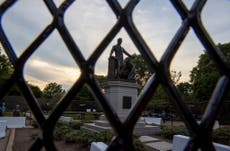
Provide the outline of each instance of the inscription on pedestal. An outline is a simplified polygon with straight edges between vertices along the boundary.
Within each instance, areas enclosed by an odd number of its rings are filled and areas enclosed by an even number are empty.
[[[123,96],[123,109],[130,109],[132,105],[132,97],[128,96]]]

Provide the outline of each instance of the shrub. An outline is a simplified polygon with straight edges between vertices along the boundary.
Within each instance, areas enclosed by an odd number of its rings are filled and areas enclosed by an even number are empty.
[[[77,130],[81,129],[79,128],[84,124],[81,122],[70,122],[69,124],[70,128]]]
[[[74,130],[70,128],[68,124],[69,123],[59,122],[61,123],[58,122],[55,128],[54,132],[53,136],[54,134],[54,139],[57,140],[62,140],[66,134],[70,133],[70,132]]]
[[[81,145],[85,146],[89,147],[90,146],[92,142],[96,141],[99,142],[103,142],[107,144],[110,144],[113,137],[114,136],[112,132],[105,131],[98,133],[93,133],[86,131],[78,131],[78,134],[76,136],[76,143],[83,144]],[[136,151],[147,151],[143,144],[140,141],[137,137],[134,137],[133,142],[135,150]]]
[[[103,143],[109,144],[111,141],[113,137],[114,136],[112,132],[107,131],[103,131],[99,133],[94,134],[96,135],[96,141],[105,142]]]
[[[94,133],[93,133],[86,131],[80,131],[82,130],[78,131],[78,132],[75,139],[76,141],[76,143],[81,144],[84,146],[85,146],[89,147],[91,143],[91,142],[96,141],[97,141],[97,140]]]
[[[71,117],[75,120],[80,120],[80,118],[75,114],[77,113],[72,114],[74,113],[64,113],[63,116],[67,117]]]
[[[178,135],[178,134],[182,135],[186,135],[188,136],[189,134],[187,129],[183,126],[176,126],[178,127],[170,126],[163,126],[162,129],[162,136],[168,139],[172,139],[173,137],[173,135]]]
[[[76,141],[77,136],[78,138],[79,132],[77,130],[73,130],[71,131],[66,134],[65,134],[64,138],[66,143],[75,143]]]
[[[222,127],[224,128],[220,128],[213,131],[213,141],[221,144],[230,145],[230,127]]]
[[[147,151],[147,149],[145,147],[136,136],[135,138],[134,136],[133,143],[135,151]]]
[[[87,114],[87,112],[84,116],[84,120],[95,120],[95,116],[91,114]]]
[[[224,127],[214,130],[213,131],[213,136],[212,134],[213,140],[213,141],[221,144],[230,145],[230,127]],[[162,129],[162,136],[168,139],[172,139],[173,137],[173,135],[177,135],[178,134],[182,135],[186,135],[188,136],[189,134],[187,130],[184,126],[175,127],[167,126],[163,126]]]
[[[58,121],[56,125],[57,128],[60,128],[64,126],[68,126],[70,124],[67,122]]]
[[[85,119],[80,120],[83,122],[81,123],[93,123],[93,121],[91,120]]]
[[[60,140],[64,140],[67,143],[75,143],[80,144],[85,147],[90,147],[91,143],[96,141],[99,142],[103,142],[107,144],[110,144],[113,137],[114,136],[112,132],[106,131],[105,131],[98,133],[94,133],[86,131],[80,130],[79,129],[82,124],[81,122],[71,122],[73,123],[58,122],[55,128],[54,133],[54,139],[58,141]],[[146,151],[145,147],[143,145],[136,136],[133,140],[135,151]]]

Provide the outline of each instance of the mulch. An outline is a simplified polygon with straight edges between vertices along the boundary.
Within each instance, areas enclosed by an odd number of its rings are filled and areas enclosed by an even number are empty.
[[[13,149],[13,151],[25,151],[29,150],[29,149],[36,139],[34,138],[36,137],[38,133],[38,129],[30,128],[23,128],[21,129],[16,129],[15,136],[14,144]],[[73,143],[66,143],[63,141],[55,141],[56,148],[61,151],[89,151],[89,149],[81,146],[81,145]],[[42,150],[43,151],[45,151],[44,147]]]

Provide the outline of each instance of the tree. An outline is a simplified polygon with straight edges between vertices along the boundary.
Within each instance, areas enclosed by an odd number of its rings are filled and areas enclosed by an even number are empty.
[[[158,112],[158,113],[164,110],[168,112],[173,112],[173,109],[171,104],[170,103],[168,96],[165,91],[161,85],[159,85],[159,86],[155,92],[149,104],[147,105],[146,110],[150,112]],[[143,88],[150,77],[153,73],[147,65],[141,55],[136,55],[135,53],[132,57],[132,62],[135,68],[135,78],[137,82],[141,87],[141,89]],[[171,75],[170,74],[171,78],[175,85],[178,85],[181,77],[182,75],[180,71],[179,72],[175,71],[170,71]]]
[[[31,90],[36,98],[41,98],[42,97],[42,93],[41,89],[37,86],[30,84],[29,85],[29,86]]]
[[[192,89],[193,91],[194,97],[200,101],[204,101],[209,99],[215,87],[217,82],[221,75],[209,57],[207,53],[200,55],[198,63],[192,70],[190,76],[190,81],[192,85]],[[227,58],[229,61],[230,57],[230,43],[225,43],[227,44],[219,44],[219,47]]]
[[[132,64],[134,65],[135,69],[135,78],[137,82],[141,87],[142,89],[150,77],[153,73],[145,62],[141,55],[134,54],[133,56],[132,54]]]
[[[7,81],[5,80],[8,80],[13,73],[14,71],[14,69],[12,65],[6,55],[2,54],[0,50],[0,88],[3,88],[3,84]],[[20,92],[16,85],[14,85],[10,90],[8,94],[11,95],[15,95],[19,96],[20,94]]]
[[[92,95],[88,89],[87,85],[85,84],[82,88],[78,93],[76,97],[78,98],[76,99],[85,100],[93,100],[93,96]]]
[[[0,52],[0,82],[1,84],[10,77],[10,76],[13,72],[13,68],[12,65],[9,60],[5,55]]]
[[[171,75],[170,75],[172,80],[176,86],[178,84],[182,75],[181,71],[177,72],[175,71],[171,71]]]
[[[177,90],[178,88],[179,92],[183,99],[184,100],[187,102],[190,102],[193,98],[192,91],[193,93],[192,89],[192,85],[188,82],[181,82],[183,83],[179,83],[177,86]]]
[[[190,95],[192,91],[192,85],[190,83],[186,82],[181,82],[183,83],[179,83],[177,86],[177,90],[178,89],[181,95],[186,96]]]
[[[88,100],[94,100],[93,97],[86,84],[85,84],[77,95],[77,97],[76,95],[77,99]],[[107,78],[106,76],[100,75],[95,75],[97,81],[100,86],[102,86],[103,83],[106,82]]]
[[[96,79],[101,87],[102,85],[102,84],[106,82],[107,81],[107,77],[103,75],[95,75]]]
[[[48,84],[47,84],[43,91],[43,97],[46,98],[51,99],[55,98],[59,98],[63,96],[65,92],[62,88],[62,87],[61,85],[56,83],[57,82],[53,82]]]
[[[62,89],[62,85],[55,83],[57,82],[53,82],[48,84],[47,84],[45,88],[44,87],[42,94],[43,92],[43,97],[39,99],[39,102],[43,110],[48,111],[52,109],[57,103],[63,95],[64,95],[65,91],[66,90]]]

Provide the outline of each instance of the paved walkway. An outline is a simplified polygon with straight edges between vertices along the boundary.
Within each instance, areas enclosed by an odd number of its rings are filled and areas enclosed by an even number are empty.
[[[13,151],[13,148],[15,136],[15,129],[11,129],[8,141],[6,148],[6,151]]]
[[[6,135],[5,138],[0,139],[0,151],[5,151],[6,149],[9,138],[10,133],[10,129],[7,129]]]
[[[147,136],[141,136],[139,139],[146,147],[147,148],[150,150],[159,151],[171,151],[172,149],[172,143],[164,141],[164,140],[158,138]]]

